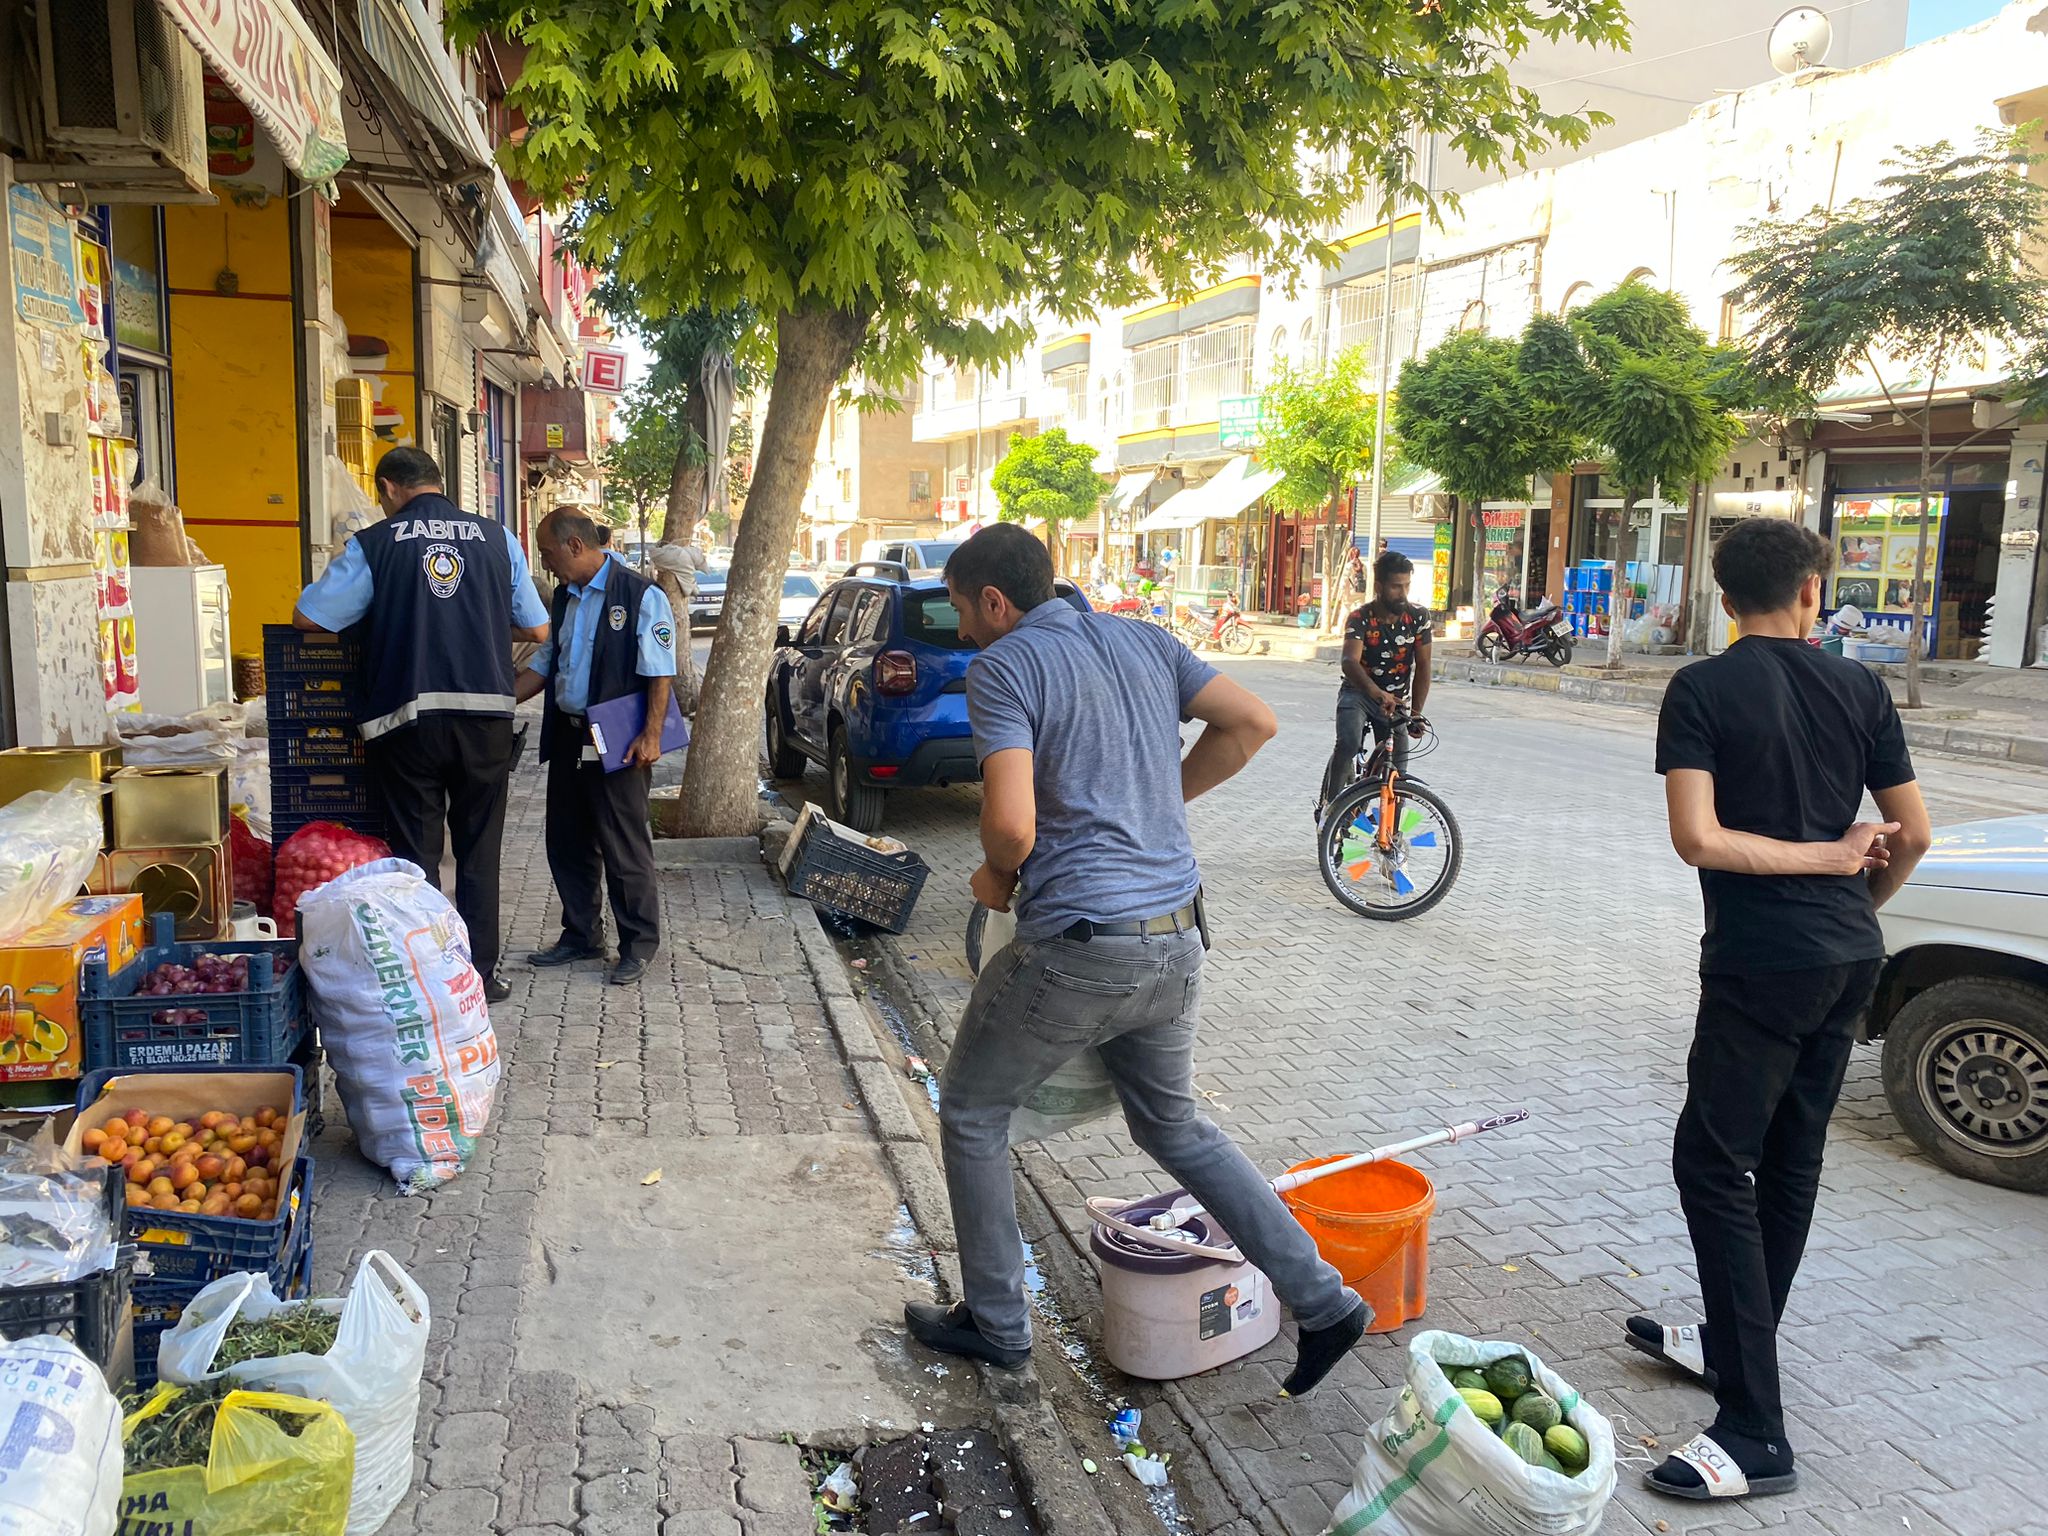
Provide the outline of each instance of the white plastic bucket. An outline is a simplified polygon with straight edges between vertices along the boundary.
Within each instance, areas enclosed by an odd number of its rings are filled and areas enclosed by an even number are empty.
[[[1212,1369],[1261,1348],[1278,1334],[1280,1307],[1266,1276],[1248,1261],[1233,1262],[1175,1250],[1170,1237],[1154,1243],[1096,1224],[1091,1229],[1091,1247],[1098,1261],[1104,1310],[1103,1335],[1105,1352],[1119,1371],[1144,1380],[1174,1380]],[[1230,1246],[1230,1237],[1212,1214],[1191,1218],[1182,1230],[1194,1241],[1220,1248]],[[1177,1204],[1194,1204],[1184,1191],[1171,1191],[1123,1213],[1129,1224],[1141,1226],[1152,1216]]]

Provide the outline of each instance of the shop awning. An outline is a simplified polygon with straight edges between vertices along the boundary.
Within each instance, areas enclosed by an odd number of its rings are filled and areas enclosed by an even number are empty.
[[[247,0],[228,8],[213,0],[160,0],[164,8],[212,69],[246,106],[276,145],[286,165],[300,178],[334,196],[333,179],[349,159],[342,99],[343,76],[291,0]]]
[[[1182,530],[1193,526],[1203,520],[1201,508],[1202,488],[1180,491],[1156,508],[1135,526],[1134,533],[1153,533]]]
[[[1222,472],[1201,488],[1206,494],[1203,515],[1204,520],[1227,520],[1235,518],[1284,479],[1284,475],[1276,471],[1255,469],[1249,457],[1239,456],[1231,461]]]
[[[459,158],[478,170],[493,164],[491,149],[464,103],[464,92],[447,50],[439,45],[440,31],[418,0],[358,0],[360,30],[364,49],[405,100]]]
[[[1109,508],[1112,513],[1121,513],[1133,506],[1144,494],[1155,478],[1156,471],[1146,470],[1141,472],[1128,473],[1119,478],[1109,495]]]
[[[1438,494],[1445,489],[1440,475],[1428,470],[1414,470],[1384,487],[1384,496],[1415,497]]]

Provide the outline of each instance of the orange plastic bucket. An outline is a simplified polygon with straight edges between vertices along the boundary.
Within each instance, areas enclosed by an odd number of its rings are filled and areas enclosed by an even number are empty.
[[[1338,1269],[1344,1281],[1374,1309],[1371,1333],[1390,1332],[1422,1314],[1426,1303],[1428,1224],[1435,1202],[1433,1185],[1417,1168],[1389,1160],[1359,1167],[1284,1193],[1282,1199],[1314,1241],[1324,1259]],[[1332,1157],[1303,1162],[1289,1172],[1302,1172],[1339,1159]]]

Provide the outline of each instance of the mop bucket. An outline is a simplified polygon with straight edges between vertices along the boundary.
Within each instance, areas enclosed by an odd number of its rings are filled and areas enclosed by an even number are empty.
[[[1432,1183],[1418,1169],[1396,1161],[1383,1161],[1356,1167],[1282,1193],[1283,1201],[1314,1241],[1320,1254],[1374,1310],[1370,1333],[1390,1332],[1422,1314],[1426,1303],[1428,1224],[1436,1202]],[[1321,1157],[1288,1170],[1294,1175],[1340,1159]]]
[[[1264,1273],[1240,1257],[1234,1262],[1188,1251],[1169,1238],[1139,1236],[1098,1222],[1091,1227],[1090,1242],[1099,1267],[1102,1296],[1104,1350],[1114,1367],[1128,1375],[1147,1380],[1174,1380],[1214,1368],[1262,1347],[1277,1335],[1281,1310]],[[1190,1217],[1180,1229],[1190,1242],[1230,1251],[1232,1241],[1213,1215]],[[1125,1223],[1138,1227],[1188,1197],[1177,1189],[1120,1212]]]

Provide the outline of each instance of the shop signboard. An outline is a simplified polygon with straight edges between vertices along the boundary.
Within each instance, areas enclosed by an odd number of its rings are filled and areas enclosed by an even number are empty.
[[[1912,589],[1920,537],[1921,509],[1917,492],[1843,497],[1835,502],[1835,561],[1830,599],[1832,607],[1853,606],[1868,615],[1911,613]],[[1930,601],[1940,551],[1946,497],[1935,492],[1927,498],[1928,547],[1923,583]]]
[[[348,158],[341,74],[295,6],[285,0],[162,0],[164,7],[216,73],[266,129],[286,163],[302,180],[329,188]]]
[[[23,319],[37,325],[65,328],[82,327],[86,318],[79,301],[79,277],[71,221],[35,187],[16,183],[8,188],[9,238],[12,252],[16,306]]]
[[[1449,601],[1453,543],[1455,528],[1452,523],[1445,521],[1436,524],[1433,531],[1431,609],[1438,614],[1444,613]]]
[[[1226,448],[1246,448],[1258,446],[1262,438],[1264,403],[1260,396],[1223,397],[1219,402],[1219,446]]]
[[[623,349],[591,346],[585,348],[584,388],[594,393],[619,394],[624,390],[627,358]]]

